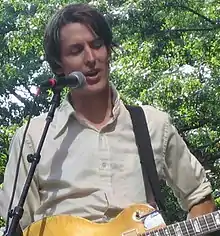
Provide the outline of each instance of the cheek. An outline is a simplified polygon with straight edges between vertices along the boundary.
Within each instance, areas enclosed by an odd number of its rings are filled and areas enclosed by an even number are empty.
[[[83,62],[83,61],[81,57],[69,57],[65,58],[62,62],[62,63],[64,71],[71,72],[74,70],[78,70],[82,68]]]
[[[100,48],[99,55],[100,56],[98,56],[100,60],[103,64],[108,64],[109,60],[109,53],[108,53],[106,48],[105,47],[101,49]]]
[[[109,58],[105,56],[101,56],[103,57],[100,57],[100,62],[104,68],[105,66],[106,68],[106,70],[109,66]]]

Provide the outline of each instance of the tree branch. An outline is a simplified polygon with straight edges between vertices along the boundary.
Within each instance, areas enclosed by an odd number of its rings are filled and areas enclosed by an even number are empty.
[[[18,94],[13,90],[9,90],[11,94],[15,96],[19,101],[25,105],[27,105],[28,101],[27,103],[27,100]]]
[[[24,85],[24,87],[29,93],[33,98],[35,95],[35,93],[34,95],[26,84],[22,84],[23,87]]]
[[[196,148],[199,149],[201,149],[199,150],[204,149],[208,147],[213,146],[217,143],[220,142],[220,138],[217,139],[207,144],[199,146],[199,147]]]
[[[192,130],[197,129],[203,127],[206,123],[207,125],[207,121],[202,120],[204,121],[199,121],[199,124],[186,127],[180,128],[178,129],[180,133],[186,132]]]
[[[216,24],[216,22],[203,15],[191,8],[187,6],[174,4],[170,3],[166,3],[165,6],[168,7],[175,7],[185,9],[190,12],[191,12],[196,15],[200,17],[201,18],[202,18],[208,22],[214,25]]]
[[[186,29],[182,28],[183,29],[179,28],[181,29],[171,29],[160,31],[161,32],[166,32],[164,33],[170,32],[168,33],[173,32],[190,32],[195,31],[193,32],[202,31],[210,31],[218,29],[220,29],[220,25],[219,24],[214,27],[206,28],[190,28]]]
[[[212,30],[220,29],[220,25],[219,24],[214,27],[210,28],[190,28],[186,29],[182,28],[181,30],[181,28],[177,29],[172,29],[162,30],[154,32],[152,32],[146,33],[145,31],[145,35],[152,35],[159,34],[176,33],[191,32],[209,31],[214,31]]]

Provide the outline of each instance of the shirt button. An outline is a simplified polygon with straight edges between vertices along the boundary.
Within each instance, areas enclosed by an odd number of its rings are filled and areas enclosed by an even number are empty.
[[[104,169],[108,166],[107,165],[104,161],[102,164],[102,168]]]

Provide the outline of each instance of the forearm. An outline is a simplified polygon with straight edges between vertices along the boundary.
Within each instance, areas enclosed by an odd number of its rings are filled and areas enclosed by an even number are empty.
[[[193,218],[210,213],[216,210],[216,206],[214,201],[211,195],[209,195],[197,204],[192,207],[189,212],[190,219],[191,218]],[[220,232],[216,231],[216,232],[206,234],[203,236],[215,236],[220,235]]]
[[[190,219],[191,218],[192,218],[207,214],[216,210],[216,206],[214,201],[211,195],[209,195],[197,204],[192,207],[189,212]]]

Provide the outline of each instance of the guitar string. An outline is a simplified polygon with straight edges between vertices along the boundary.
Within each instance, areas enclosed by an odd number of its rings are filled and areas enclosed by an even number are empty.
[[[175,234],[177,233],[176,230],[175,226],[178,227],[180,227],[181,232],[183,233],[183,230],[186,231],[187,235],[191,235],[191,233],[206,233],[213,232],[214,229],[214,232],[219,229],[220,229],[220,224],[216,224],[216,219],[214,218],[213,217],[212,213],[211,213],[206,216],[211,216],[211,218],[205,217],[200,218],[206,222],[201,223],[200,220],[201,219],[193,219],[166,226],[168,227],[163,228],[153,231],[151,233],[157,232],[165,234],[162,232],[158,232],[160,231],[164,231],[165,229],[166,228],[170,231],[171,227]],[[198,232],[196,231],[194,223],[198,223],[200,231]],[[187,226],[186,225],[187,222],[190,222],[191,228],[193,229],[191,229]],[[141,234],[141,236],[145,236],[146,235],[151,232],[149,232],[145,232],[144,234]],[[184,222],[184,229],[180,224]],[[205,228],[203,227],[204,225],[205,227]],[[219,213],[218,210],[217,212]],[[210,221],[211,220],[211,223]],[[171,234],[172,236],[172,233]]]
[[[141,236],[150,235],[152,235],[152,233],[156,233],[156,232],[165,234],[163,233],[167,228],[171,233],[172,236],[173,234],[170,229],[174,230],[174,234],[178,233],[176,231],[175,225],[176,227],[180,227],[181,232],[186,231],[187,235],[189,235],[197,233],[206,233],[213,232],[214,229],[214,232],[219,229],[220,229],[220,224],[217,224],[215,219],[211,213],[207,216],[211,216],[211,218],[205,217],[200,218],[205,221],[205,225],[203,221],[203,223],[201,223],[200,219],[193,219],[185,221],[184,222],[184,228],[180,225],[182,222],[177,223],[173,224],[161,229],[150,232],[146,232],[143,234],[141,234]],[[198,232],[196,231],[194,223],[198,223],[199,225],[200,231]],[[187,222],[190,223],[191,229],[187,226],[186,225]],[[205,227],[205,228],[203,227],[204,225]]]
[[[216,226],[214,222],[213,222],[208,225],[211,227],[206,227],[206,229],[204,229],[201,227],[200,226],[201,230],[200,232],[195,232],[197,231],[193,228],[195,228],[193,224],[192,222],[191,225],[193,229],[191,229],[188,227],[187,226],[189,233],[188,235],[191,235],[191,233],[205,233],[212,232],[212,230],[216,230],[220,228],[220,226]],[[167,228],[172,228],[174,232],[175,234],[176,232],[175,233],[175,228],[174,226],[176,225],[178,228],[179,224],[180,223],[177,223],[173,225],[167,226]],[[183,228],[180,226],[181,231],[183,231]],[[186,228],[185,230],[186,226],[184,229],[186,232]]]
[[[175,223],[177,224],[172,225],[167,226],[167,227],[152,231],[153,232],[146,232],[142,234],[138,234],[138,236],[141,236],[152,235],[157,232],[160,233],[164,233],[159,231],[164,231],[166,228],[172,233],[169,233],[171,236],[176,234],[177,233],[175,228],[173,227],[176,225],[178,228],[179,224],[178,226],[179,223]],[[212,223],[210,223],[209,226],[213,227],[214,225],[214,228],[210,229],[209,228],[210,227],[206,227],[206,229],[208,229],[208,232],[204,231],[205,230],[201,228],[203,227],[200,227],[202,231],[198,232],[195,231],[197,230],[191,229],[191,231],[188,227],[188,232],[190,232],[186,235],[190,235],[190,236],[196,233],[203,233],[214,232],[211,230],[216,230],[220,228],[220,226],[216,226],[214,222]],[[172,228],[174,232],[174,234],[168,229],[168,228]],[[181,232],[183,233],[183,231],[180,225]],[[193,228],[194,228],[193,224],[192,227]]]
[[[180,224],[182,222],[171,225],[168,225],[167,227],[152,231],[151,232],[149,231],[142,234],[138,234],[138,236],[157,235],[155,234],[158,233],[161,235],[164,234],[165,229],[168,229],[170,231],[169,235],[176,235],[177,231],[176,233],[176,228],[174,228],[175,224],[177,227],[179,226],[182,233],[184,233],[182,227],[181,228]],[[197,231],[193,229],[189,229],[189,227],[185,227],[184,229],[187,233],[187,235],[195,235],[195,233],[207,233],[212,232],[214,231],[209,231],[213,229],[217,230],[216,229],[220,228],[220,226],[216,226],[215,222],[214,221],[211,223],[207,224],[205,231],[207,228],[208,230],[208,232],[205,232],[203,228],[202,227],[201,225],[200,227],[202,231],[198,232],[195,232]],[[194,228],[193,223],[190,223],[192,227],[193,228]],[[171,232],[169,228],[172,228],[173,232]],[[211,227],[213,227],[214,225],[214,228],[211,229]],[[188,233],[186,229],[188,228]]]

